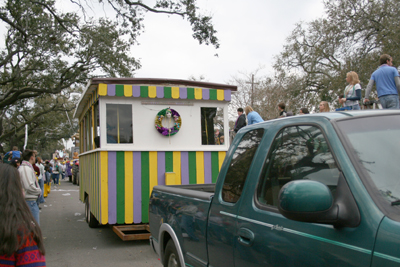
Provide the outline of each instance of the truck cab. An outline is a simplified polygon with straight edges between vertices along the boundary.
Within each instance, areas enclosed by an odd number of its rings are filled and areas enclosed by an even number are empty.
[[[305,115],[279,119],[244,127],[237,134],[225,158],[213,193],[208,193],[209,201],[191,196],[187,189],[170,193],[167,188],[160,186],[154,188],[150,202],[150,227],[153,238],[153,245],[161,256],[165,266],[169,266],[171,253],[165,255],[167,241],[172,240],[180,266],[372,266],[399,266],[400,254],[398,250],[400,229],[400,186],[398,157],[400,146],[395,140],[400,133],[400,111],[353,111]],[[203,209],[205,215],[186,213],[185,218],[178,211],[188,205]],[[191,235],[187,231],[187,222],[190,222]],[[157,213],[164,208],[163,214]],[[165,219],[159,220],[165,214]]]

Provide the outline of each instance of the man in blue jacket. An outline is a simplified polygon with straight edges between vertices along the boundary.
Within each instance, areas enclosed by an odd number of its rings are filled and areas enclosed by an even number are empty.
[[[375,71],[374,71],[368,84],[366,90],[365,96],[364,103],[369,101],[369,95],[375,82],[379,100],[383,109],[400,109],[399,101],[399,97],[398,93],[400,90],[400,81],[399,74],[396,68],[392,67],[392,59],[388,54],[383,54],[380,58],[380,67]]]

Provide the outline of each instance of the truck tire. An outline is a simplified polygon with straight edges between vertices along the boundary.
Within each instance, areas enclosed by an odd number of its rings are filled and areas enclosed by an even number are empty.
[[[179,256],[177,252],[177,250],[172,239],[170,239],[167,244],[166,247],[164,257],[164,264],[163,262],[164,267],[181,267],[180,261],[179,260]]]
[[[88,195],[85,200],[85,217],[86,221],[88,224],[90,228],[97,228],[99,224],[98,220],[95,217],[90,211],[90,207],[89,198]]]

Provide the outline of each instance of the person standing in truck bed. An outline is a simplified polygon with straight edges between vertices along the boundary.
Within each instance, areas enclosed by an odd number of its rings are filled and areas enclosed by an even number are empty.
[[[386,54],[382,54],[380,58],[380,67],[375,71],[374,71],[368,84],[366,90],[365,96],[364,103],[369,101],[369,95],[375,82],[378,95],[378,97],[383,109],[398,109],[400,108],[398,91],[400,91],[400,81],[399,74],[396,68],[393,68],[392,57]]]
[[[253,109],[251,106],[246,106],[245,109],[246,117],[247,115],[248,125],[249,125],[262,122],[264,121],[260,115],[255,111]]]

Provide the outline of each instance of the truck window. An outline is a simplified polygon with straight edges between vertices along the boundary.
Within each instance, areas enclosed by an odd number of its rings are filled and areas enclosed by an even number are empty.
[[[111,144],[116,143],[116,144],[127,143],[133,143],[132,117],[132,105],[128,104],[106,104],[106,112],[107,134],[107,143]]]
[[[223,108],[217,107],[201,107],[201,121],[202,141],[202,145],[224,145],[224,117]]]
[[[281,130],[275,138],[272,144],[262,171],[261,177],[257,191],[257,200],[260,205],[277,206],[278,200],[278,195],[281,188],[287,183],[294,180],[306,179],[318,181],[326,185],[334,192],[338,183],[339,171],[336,164],[327,142],[320,129],[314,126],[291,126]]]
[[[254,156],[261,141],[265,129],[257,129],[248,132],[244,135],[232,157],[225,179],[222,191],[222,197],[224,201],[232,203],[236,203],[239,199],[241,195],[247,175],[251,165]]]

